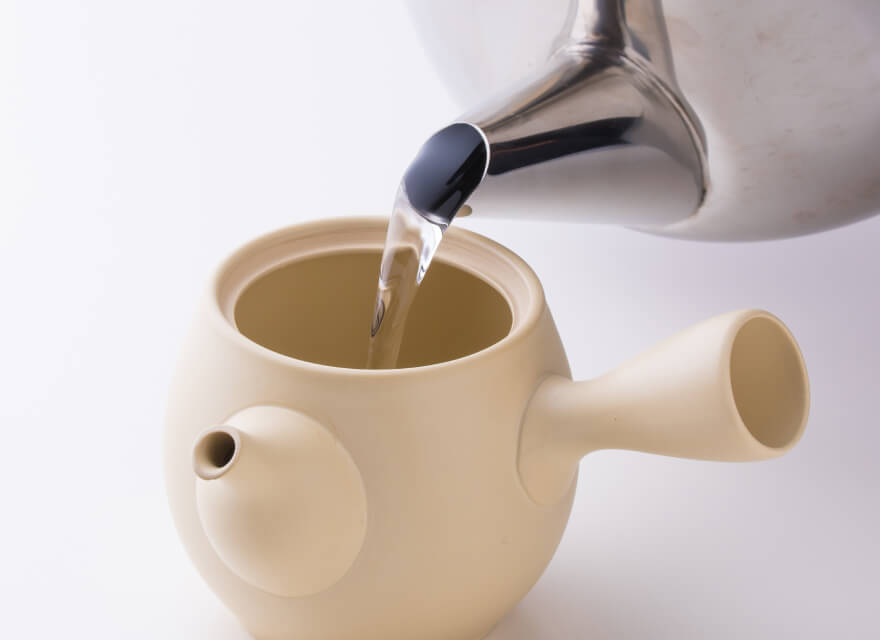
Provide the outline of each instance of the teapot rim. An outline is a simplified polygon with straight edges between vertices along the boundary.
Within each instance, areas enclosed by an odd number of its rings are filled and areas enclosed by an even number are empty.
[[[299,260],[349,251],[382,251],[388,217],[372,216],[350,216],[322,219],[290,225],[256,237],[238,248],[214,270],[209,287],[209,316],[222,335],[261,357],[286,365],[318,373],[376,379],[430,374],[456,367],[465,367],[474,362],[515,347],[535,330],[546,304],[542,285],[531,267],[518,255],[506,247],[476,232],[451,226],[446,232],[435,259],[472,275],[489,285],[503,297],[511,312],[511,328],[501,339],[484,348],[461,357],[431,364],[405,368],[373,369],[343,367],[312,362],[274,351],[248,338],[236,326],[234,314],[238,299],[251,283],[270,272]]]

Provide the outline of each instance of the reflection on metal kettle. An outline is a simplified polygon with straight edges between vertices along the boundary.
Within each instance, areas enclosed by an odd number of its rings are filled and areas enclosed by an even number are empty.
[[[845,224],[880,212],[880,48],[875,46],[872,25],[880,24],[880,5],[872,0],[721,3],[680,0],[594,0],[408,0],[424,45],[453,94],[468,110],[458,120],[476,125],[484,134],[491,150],[487,176],[470,200],[476,215],[616,223],[666,235],[715,240],[750,240],[801,235]]]

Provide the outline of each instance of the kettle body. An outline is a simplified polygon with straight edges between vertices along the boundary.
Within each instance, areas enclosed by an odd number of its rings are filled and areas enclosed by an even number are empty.
[[[484,129],[500,163],[471,198],[474,213],[482,216],[521,217],[621,224],[664,235],[707,240],[758,240],[803,235],[850,223],[880,212],[880,52],[874,33],[880,21],[880,5],[870,0],[843,0],[837,2],[770,0],[711,4],[697,0],[443,0],[407,0],[415,27],[444,84],[465,112],[460,118]]]

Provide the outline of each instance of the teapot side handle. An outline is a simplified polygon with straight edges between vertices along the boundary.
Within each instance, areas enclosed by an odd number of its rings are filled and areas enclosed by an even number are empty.
[[[780,457],[795,445],[805,429],[809,408],[809,383],[802,355],[794,337],[778,318],[762,310],[741,310],[717,316],[670,337],[634,359],[593,380],[574,382],[562,376],[547,377],[539,386],[526,410],[520,435],[518,467],[525,491],[539,504],[552,504],[561,499],[571,485],[580,459],[589,452],[604,449],[624,449],[685,458],[724,461],[750,461]]]

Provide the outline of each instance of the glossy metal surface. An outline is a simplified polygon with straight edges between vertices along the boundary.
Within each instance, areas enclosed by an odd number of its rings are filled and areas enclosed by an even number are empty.
[[[540,71],[493,102],[461,118],[482,128],[490,145],[490,161],[487,178],[470,199],[477,212],[503,211],[505,215],[527,215],[546,206],[548,199],[554,199],[553,217],[579,219],[586,206],[606,215],[594,219],[623,224],[670,224],[688,217],[699,207],[708,186],[704,141],[696,118],[677,89],[669,62],[662,19],[643,21],[643,31],[649,31],[653,49],[642,45],[643,39],[628,30],[618,0],[580,2],[570,20],[570,35]],[[655,52],[660,64],[656,68],[649,57]]]
[[[843,0],[839,2],[774,0],[715,3],[687,0],[627,0],[408,0],[418,30],[443,78],[471,119],[485,130],[494,154],[488,177],[471,199],[476,215],[544,217],[625,224],[658,233],[692,238],[734,240],[782,237],[818,231],[867,217],[880,210],[880,95],[880,49],[875,45],[874,29],[880,22],[880,4],[870,0]]]

